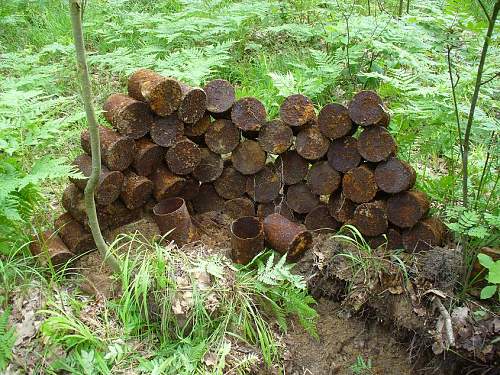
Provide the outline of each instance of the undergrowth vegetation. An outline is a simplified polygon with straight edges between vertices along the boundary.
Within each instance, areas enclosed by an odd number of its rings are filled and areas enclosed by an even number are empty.
[[[305,280],[291,272],[292,265],[285,263],[285,256],[276,262],[272,253],[261,254],[246,266],[233,265],[227,258],[209,254],[209,249],[198,245],[188,253],[172,244],[163,245],[159,242],[149,240],[139,235],[132,236],[122,235],[111,246],[111,250],[122,254],[123,271],[118,280],[121,292],[119,297],[100,307],[102,320],[95,320],[83,313],[83,304],[76,299],[53,301],[43,313],[48,315],[41,328],[42,334],[49,339],[49,343],[62,347],[68,355],[56,361],[48,368],[49,373],[65,370],[74,373],[94,373],[90,369],[102,374],[114,374],[130,366],[141,369],[140,373],[167,374],[190,374],[201,373],[222,374],[226,365],[240,374],[263,363],[270,368],[279,364],[280,339],[277,333],[286,331],[290,317],[295,316],[308,333],[316,337],[314,301],[307,293]],[[140,342],[140,351],[130,345],[134,341]],[[66,308],[70,304],[81,305],[76,308]]]
[[[400,147],[397,153],[416,168],[418,186],[434,200],[433,210],[445,220],[456,241],[465,248],[465,260],[470,270],[481,246],[498,246],[500,242],[498,75],[500,68],[498,34],[491,38],[471,132],[468,171],[468,205],[464,205],[461,158],[463,130],[469,114],[478,65],[488,21],[477,0],[407,1],[408,11],[397,0],[364,1],[278,0],[166,0],[162,1],[100,0],[85,2],[84,23],[88,57],[97,108],[111,92],[125,91],[126,75],[143,66],[198,86],[215,77],[229,79],[236,87],[238,97],[255,96],[265,104],[271,119],[277,116],[283,97],[300,91],[312,99],[318,110],[327,102],[346,102],[357,90],[376,89],[391,109],[390,129]],[[207,369],[222,371],[225,361],[238,361],[241,371],[260,361],[270,364],[279,352],[279,341],[266,318],[271,315],[282,330],[286,329],[287,316],[294,313],[312,334],[314,312],[301,280],[281,261],[275,263],[269,255],[256,259],[250,268],[235,268],[218,257],[202,259],[173,258],[163,247],[143,241],[150,257],[127,258],[120,282],[123,293],[119,300],[99,305],[99,321],[86,321],[84,302],[71,294],[53,296],[42,331],[52,344],[63,348],[70,354],[51,365],[53,373],[60,369],[82,373],[110,373],[136,364],[146,373],[194,373]],[[59,282],[59,276],[36,267],[26,247],[33,233],[49,228],[59,211],[59,200],[68,176],[76,174],[70,163],[79,150],[79,135],[86,124],[76,76],[74,52],[67,2],[63,0],[32,1],[0,0],[0,305],[4,313],[0,317],[0,371],[8,361],[12,339],[7,322],[9,299],[14,288],[49,273],[50,282]],[[175,305],[185,277],[195,283],[182,321],[167,314]],[[249,358],[232,358],[232,349],[243,342],[259,348],[261,353]],[[351,236],[367,253],[357,260],[361,271],[372,258],[362,239]],[[191,274],[178,275],[178,262],[187,262]],[[495,1],[486,0],[481,2],[489,13]],[[397,257],[385,260],[404,270]],[[209,274],[209,286],[196,277]],[[213,297],[218,302],[213,306],[205,305]],[[470,286],[468,278],[464,279],[464,291]]]

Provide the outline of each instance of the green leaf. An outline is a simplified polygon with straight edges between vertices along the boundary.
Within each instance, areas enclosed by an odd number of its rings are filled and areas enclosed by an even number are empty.
[[[485,254],[478,254],[477,258],[478,258],[479,263],[484,267],[488,269],[490,269],[494,266],[494,262],[495,263],[491,257]]]
[[[489,273],[486,279],[491,283],[494,284],[500,284],[500,260],[499,260],[495,262],[494,262],[492,266],[487,268],[489,268]]]
[[[496,285],[488,285],[481,290],[480,298],[482,299],[486,299],[490,298],[495,294],[497,287]]]

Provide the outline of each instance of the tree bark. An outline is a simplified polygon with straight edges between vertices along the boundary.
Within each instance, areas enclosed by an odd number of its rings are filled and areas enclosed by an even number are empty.
[[[102,235],[97,218],[94,196],[95,190],[98,184],[101,171],[101,162],[99,132],[96,117],[92,103],[92,97],[90,80],[86,60],[82,26],[82,12],[80,0],[69,0],[71,19],[77,59],[77,68],[80,78],[83,99],[88,122],[91,142],[92,164],[92,173],[85,189],[85,204],[91,230],[98,250],[103,258],[113,271],[119,272],[121,268],[118,260],[108,251],[108,247]]]

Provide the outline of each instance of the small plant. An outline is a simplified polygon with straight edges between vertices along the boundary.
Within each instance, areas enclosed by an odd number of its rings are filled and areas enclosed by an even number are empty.
[[[0,316],[0,370],[5,369],[12,357],[12,350],[16,340],[15,331],[14,327],[8,328],[8,320],[11,313],[10,309],[3,312]]]
[[[496,293],[500,302],[500,260],[495,261],[489,256],[485,254],[479,254],[478,259],[481,265],[489,271],[485,279],[490,283],[481,290],[480,299],[487,299],[493,297]]]
[[[365,361],[363,357],[359,355],[356,359],[355,363],[352,364],[350,368],[353,374],[358,375],[369,375],[373,374],[372,369],[372,363],[370,358],[369,358]]]

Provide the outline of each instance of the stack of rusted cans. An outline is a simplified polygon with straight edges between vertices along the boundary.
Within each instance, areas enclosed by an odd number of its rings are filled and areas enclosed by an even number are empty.
[[[387,240],[389,249],[403,248],[410,252],[425,250],[442,242],[444,227],[436,218],[428,217],[429,199],[423,192],[413,189],[416,177],[415,170],[407,163],[397,157],[397,144],[387,128],[391,118],[380,97],[374,91],[361,91],[354,96],[347,106],[337,103],[326,104],[318,113],[312,101],[304,95],[298,94],[287,97],[281,105],[278,119],[269,119],[264,105],[256,98],[246,97],[236,100],[235,89],[228,81],[221,79],[210,81],[202,88],[192,87],[147,69],[141,69],[128,78],[128,94],[113,94],[104,102],[104,115],[111,127],[100,126],[101,149],[103,168],[95,197],[101,229],[111,229],[136,220],[158,203],[170,198],[179,198],[184,201],[156,207],[162,215],[167,208],[183,210],[182,203],[191,215],[211,211],[221,211],[236,219],[243,217],[255,217],[262,222],[269,222],[265,238],[273,238],[273,231],[290,230],[290,221],[308,230],[337,229],[343,224],[353,224],[373,246],[379,246]],[[87,179],[73,180],[64,192],[62,202],[66,212],[55,221],[55,231],[71,254],[80,254],[94,247],[82,198]],[[86,177],[91,174],[91,154],[89,134],[86,130],[80,137],[84,153],[75,159],[74,164]],[[270,241],[285,251],[294,251],[289,247]],[[178,241],[190,241],[188,235]]]

